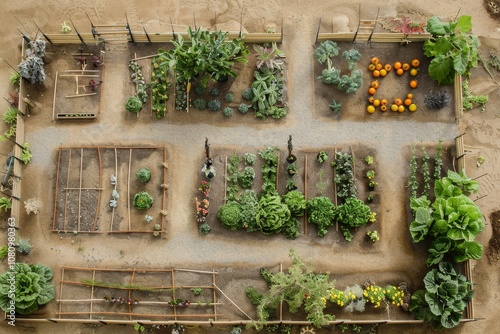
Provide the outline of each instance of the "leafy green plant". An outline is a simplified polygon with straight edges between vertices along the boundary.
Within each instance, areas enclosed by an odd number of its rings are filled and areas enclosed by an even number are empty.
[[[256,174],[254,168],[250,166],[246,166],[248,167],[245,167],[242,173],[238,175],[238,179],[239,183],[242,188],[251,188]]]
[[[340,226],[344,239],[349,242],[353,240],[353,236],[354,237],[352,233],[349,229],[348,227],[342,225]]]
[[[338,206],[335,211],[335,215],[338,220],[343,224],[353,228],[365,225],[369,221],[370,215],[370,208],[360,200],[356,198],[347,198],[344,203]]]
[[[24,239],[19,237],[18,241],[17,242],[17,251],[22,254],[24,255],[28,255],[31,251],[33,247],[29,240],[30,239]]]
[[[8,312],[7,308],[11,306],[11,296],[10,292],[11,280],[11,276],[15,277],[14,281],[16,293],[14,297],[16,313],[25,315],[30,314],[38,310],[39,306],[46,304],[54,298],[55,294],[54,287],[51,282],[53,275],[52,270],[48,267],[42,264],[30,265],[23,263],[15,263],[12,270],[0,275],[0,308],[6,312]]]
[[[240,209],[240,205],[234,201],[230,201],[218,208],[217,216],[221,222],[224,227],[230,230],[236,230],[242,227],[241,220]]]
[[[257,62],[256,63],[257,69],[261,69],[263,67],[270,70],[283,70],[283,61],[279,59],[285,54],[280,50],[278,49],[277,45],[274,41],[270,48],[262,46],[255,44],[253,46],[256,53]]]
[[[355,286],[349,287],[349,286],[344,290],[344,294],[347,298],[347,301],[344,306],[344,312],[351,312],[355,311],[360,312],[364,312],[365,308],[366,301],[363,295],[363,288],[358,284],[353,285]]]
[[[366,176],[368,180],[373,180],[375,176],[375,171],[373,170],[369,170],[366,172]]]
[[[431,178],[429,166],[429,156],[425,149],[425,146],[422,146],[422,174],[424,183],[423,186],[423,195],[430,197]]]
[[[29,142],[24,142],[22,146],[21,155],[19,158],[24,164],[28,164],[30,163],[32,158],[32,154],[30,149],[30,145]]]
[[[137,88],[136,95],[141,101],[143,104],[146,103],[149,96],[148,92],[149,86],[150,85],[146,84],[144,76],[143,76],[141,67],[138,63],[138,62],[134,60],[129,62],[129,67],[134,73],[131,75],[134,83],[135,83]]]
[[[206,234],[210,233],[211,229],[210,225],[209,224],[205,222],[205,223],[200,224],[199,227],[199,232],[202,234]]]
[[[199,296],[202,293],[203,289],[204,288],[197,287],[189,289],[192,291],[195,296]]]
[[[274,147],[268,147],[267,149],[263,149],[258,152],[260,156],[264,161],[263,165],[261,169],[263,180],[262,189],[264,193],[270,193],[268,192],[274,193],[276,189],[277,171],[278,156],[274,152],[278,149]]]
[[[8,254],[8,245],[3,245],[5,246],[0,247],[0,261],[4,259]]]
[[[220,94],[220,90],[216,87],[211,87],[209,91],[210,95],[214,96],[218,96]]]
[[[226,117],[231,117],[233,115],[234,111],[235,110],[231,107],[225,107],[223,110],[223,115]]]
[[[305,210],[307,205],[307,202],[304,195],[299,191],[295,190],[286,193],[283,197],[283,201],[288,207],[290,211],[292,216],[297,217],[303,216]]]
[[[11,199],[4,196],[0,198],[0,210],[2,209],[6,212],[12,208],[12,203]]]
[[[374,161],[374,158],[373,157],[368,155],[368,156],[365,157],[364,160],[365,161],[367,165],[372,165]]]
[[[329,274],[317,274],[296,255],[295,251],[290,250],[290,256],[292,260],[292,264],[287,271],[269,274],[269,290],[265,293],[255,295],[254,302],[258,302],[257,309],[257,322],[252,324],[257,330],[261,330],[268,320],[272,315],[270,311],[275,310],[281,301],[286,303],[291,313],[295,313],[303,306],[306,313],[307,320],[317,327],[327,325],[329,321],[333,320],[333,316],[325,313],[327,292],[334,286],[334,282],[329,280]]]
[[[464,110],[470,110],[477,106],[477,105],[481,106],[481,112],[484,112],[485,108],[485,104],[487,103],[489,99],[487,95],[475,95],[470,92],[468,85],[468,80],[463,80],[462,83],[462,101],[463,105],[462,106]]]
[[[9,78],[10,83],[15,86],[19,86],[20,84],[21,77],[19,73],[17,72],[12,72]]]
[[[323,163],[327,161],[328,159],[328,154],[324,151],[320,151],[317,156],[317,160],[319,163]]]
[[[292,178],[288,178],[286,182],[285,189],[286,187],[287,191],[292,191],[297,189],[297,186],[294,179]]]
[[[255,165],[257,159],[255,154],[251,153],[246,153],[245,152],[244,159],[245,164],[251,166]]]
[[[142,102],[139,98],[135,96],[131,96],[127,101],[125,107],[126,110],[133,113],[137,113],[141,111],[142,107]]]
[[[133,203],[134,207],[140,210],[146,210],[152,207],[154,200],[152,196],[148,193],[148,192],[145,191],[137,193],[134,196]]]
[[[441,178],[442,168],[443,164],[442,157],[442,146],[443,140],[439,138],[436,152],[434,168],[434,179],[436,180]]]
[[[472,283],[466,279],[466,277],[456,272],[451,264],[447,262],[440,262],[438,268],[428,272],[424,279],[425,290],[419,290],[414,293],[411,298],[410,311],[415,318],[431,324],[435,328],[452,328],[458,325],[463,316],[463,312],[466,307],[468,302],[472,299],[474,292],[472,289]]]
[[[413,145],[412,150],[412,154],[410,162],[410,174],[408,184],[408,188],[410,188],[410,199],[413,198],[417,198],[417,193],[419,185],[417,179],[417,160],[416,149],[415,145]]]
[[[348,153],[337,152],[335,161],[331,165],[336,168],[336,172],[334,181],[337,185],[337,196],[344,199],[349,198],[355,198],[357,193],[354,182],[354,165],[353,158],[352,154]]]
[[[324,64],[325,63],[330,59],[338,55],[340,50],[336,42],[331,41],[327,40],[320,43],[320,44],[314,51],[314,55],[316,59],[320,64]]]
[[[329,104],[330,109],[335,113],[339,113],[341,109],[342,105],[342,102],[338,102],[334,99],[333,98],[332,103]]]
[[[168,66],[168,64],[164,64],[162,56],[152,58],[152,64],[151,81],[150,85],[152,96],[152,110],[156,115],[157,118],[160,118],[164,116],[167,110],[166,108],[166,104],[169,99],[169,89],[173,81],[173,75],[172,71]],[[162,49],[158,50],[158,54],[162,54],[166,52]]]
[[[238,107],[238,111],[242,113],[242,114],[246,114],[251,107],[251,105],[246,105],[248,104],[241,103]]]
[[[368,230],[367,235],[373,243],[374,242],[381,240],[380,239],[380,237],[378,235],[378,231],[374,230],[375,231],[369,231]]]
[[[198,85],[197,87],[196,85],[194,92],[195,90],[195,94],[200,96],[205,94],[206,90],[206,87],[202,86],[203,85]]]
[[[461,16],[456,20],[445,23],[441,22],[437,16],[432,16],[427,23],[427,31],[431,34],[431,38],[424,42],[424,53],[427,57],[432,58],[428,69],[430,77],[437,81],[439,85],[449,85],[453,83],[455,78],[455,73],[469,77],[471,68],[477,67],[478,63],[478,50],[479,42],[476,36],[468,33],[472,28],[472,21],[470,16]]]
[[[252,99],[252,105],[256,113],[256,117],[264,118],[270,115],[271,112],[276,113],[276,109],[272,110],[271,107],[275,106],[278,102],[282,101],[282,99],[284,88],[283,79],[274,72],[269,70],[262,71],[254,71],[254,81],[251,86],[254,97]],[[274,118],[278,118],[276,114]]]
[[[138,180],[143,183],[146,183],[150,181],[151,177],[151,172],[148,168],[144,167],[135,173],[137,180]]]
[[[334,220],[336,216],[336,209],[334,205],[328,197],[322,196],[318,196],[320,197],[315,197],[307,201],[306,208],[308,216],[308,222],[315,224],[318,228],[318,237],[324,237],[328,231],[327,232],[327,228],[332,225]]]
[[[282,227],[287,223],[290,218],[291,214],[289,209],[287,205],[281,202],[281,198],[278,194],[266,193],[259,200],[259,204],[258,211],[256,217],[257,225],[260,231],[266,234],[275,233],[279,233]]]
[[[198,98],[193,101],[193,103],[194,107],[199,110],[202,110],[206,108],[206,100],[202,98]]]
[[[217,111],[221,109],[221,104],[220,100],[216,99],[212,99],[214,100],[210,100],[207,105],[209,110],[213,111]]]
[[[361,59],[361,54],[358,50],[354,49],[349,49],[351,50],[345,51],[342,53],[342,57],[347,61],[349,70],[353,71],[354,70],[355,70],[357,62]]]
[[[258,231],[257,221],[256,219],[259,208],[259,203],[257,195],[253,190],[247,190],[239,197],[238,201],[240,206],[240,215],[241,223],[242,227],[246,229],[249,232],[253,232]]]

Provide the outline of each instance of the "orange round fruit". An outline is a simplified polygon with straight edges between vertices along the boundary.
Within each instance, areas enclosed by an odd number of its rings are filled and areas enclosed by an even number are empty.
[[[370,62],[375,65],[379,64],[379,58],[377,57],[372,57]]]
[[[392,104],[391,106],[391,110],[395,112],[398,111],[398,106],[396,104]]]
[[[379,63],[377,63],[376,66],[376,70],[380,70],[379,71],[383,68],[383,65]]]
[[[416,104],[412,104],[409,106],[409,110],[412,112],[414,112],[418,109],[417,108]]]
[[[375,65],[370,63],[368,67],[369,71],[374,71],[376,69]]]
[[[418,69],[414,68],[413,67],[410,71],[410,75],[412,76],[416,76],[418,73]]]
[[[395,105],[400,106],[404,103],[403,102],[401,98],[395,98],[393,102],[394,102]]]
[[[395,62],[393,66],[393,68],[397,70],[401,68],[402,66],[403,65],[399,62]]]
[[[408,71],[410,69],[410,65],[408,63],[404,63],[402,66],[402,68],[404,71]]]
[[[371,82],[371,87],[375,88],[376,90],[379,86],[379,82],[376,80]]]
[[[412,93],[408,93],[407,95],[407,99],[413,99],[413,94]]]
[[[380,77],[380,71],[378,70],[374,70],[373,72],[373,76],[376,77]]]
[[[380,75],[383,77],[385,77],[387,75],[387,71],[386,70],[382,68],[380,71]]]
[[[376,99],[375,99],[373,103],[373,106],[378,107],[380,104],[380,100]]]
[[[368,105],[367,108],[367,112],[370,113],[374,113],[375,111],[375,107],[372,105]]]
[[[405,107],[402,105],[401,104],[398,108],[398,112],[402,113],[403,112],[405,111]]]
[[[371,96],[368,98],[368,101],[370,104],[374,104],[373,103],[375,99],[373,96]]]
[[[398,68],[400,69],[397,69],[396,73],[400,76],[403,75],[404,71],[402,68]]]
[[[392,68],[393,67],[389,64],[385,64],[384,67],[384,69],[388,72],[390,72]]]
[[[411,105],[412,104],[412,100],[408,98],[404,100],[404,105],[407,106]]]
[[[374,95],[376,93],[376,89],[372,87],[371,86],[368,90],[368,92],[370,95]]]
[[[412,60],[411,63],[413,67],[419,67],[420,63],[420,62],[419,60],[415,58],[415,59]]]
[[[418,82],[417,80],[413,80],[409,82],[411,83],[409,84],[411,88],[417,88],[418,86]]]
[[[380,108],[381,111],[383,112],[387,111],[387,105],[381,105]]]
[[[386,99],[381,99],[381,105],[383,105],[383,106],[388,104],[388,100]]]

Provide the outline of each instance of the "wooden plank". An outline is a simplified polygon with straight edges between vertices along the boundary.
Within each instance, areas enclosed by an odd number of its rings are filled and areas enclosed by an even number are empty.
[[[55,116],[56,98],[57,91],[58,75],[59,71],[56,71],[55,81],[54,86],[53,103],[53,115],[52,119],[55,120]]]

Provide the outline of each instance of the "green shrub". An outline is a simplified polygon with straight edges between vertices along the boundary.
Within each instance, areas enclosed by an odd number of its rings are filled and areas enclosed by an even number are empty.
[[[51,282],[53,275],[52,270],[48,267],[42,264],[30,265],[23,263],[15,263],[12,270],[0,275],[0,308],[6,312],[8,312],[7,308],[11,306],[11,298],[10,291],[11,281],[10,279],[11,275],[15,275],[14,283],[16,292],[14,297],[15,313],[26,315],[30,314],[38,310],[39,306],[46,304],[54,298],[55,294],[54,287]]]
[[[318,237],[324,237],[327,232],[327,228],[332,225],[335,217],[335,207],[329,198],[324,196],[320,196],[311,199],[307,202],[306,207],[309,222],[317,225],[318,229]]]
[[[135,173],[136,177],[140,182],[145,183],[149,182],[151,178],[151,171],[147,168],[143,167],[145,168],[142,168],[138,171]]]
[[[208,109],[210,109],[212,111],[217,111],[221,109],[221,102],[217,99],[213,99],[208,102]]]
[[[198,98],[193,101],[193,103],[194,107],[199,110],[202,110],[206,108],[206,103],[205,99],[201,98]]]
[[[244,114],[248,112],[251,107],[251,105],[246,105],[248,104],[241,103],[238,108],[238,111]]]
[[[137,113],[142,110],[142,102],[139,98],[135,96],[131,96],[128,100],[125,106],[125,109],[130,112]]]
[[[154,200],[152,196],[147,192],[143,191],[143,192],[136,193],[134,196],[133,203],[134,207],[140,210],[146,210],[152,207]]]
[[[225,117],[231,117],[233,115],[234,111],[234,109],[230,107],[226,107],[223,109],[223,113]]]
[[[226,94],[224,98],[226,102],[230,103],[231,102],[235,99],[234,98],[233,94],[229,93],[227,94]]]
[[[230,230],[236,230],[242,227],[241,220],[240,210],[240,206],[237,202],[231,201],[222,206],[218,208],[217,216],[221,222],[224,227]]]

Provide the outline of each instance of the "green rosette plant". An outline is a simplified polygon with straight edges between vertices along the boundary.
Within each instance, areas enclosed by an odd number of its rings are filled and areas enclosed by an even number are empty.
[[[369,221],[370,217],[370,208],[362,201],[356,198],[347,198],[344,204],[338,206],[335,211],[336,218],[343,224],[353,228],[365,225]]]
[[[290,191],[283,196],[283,202],[287,205],[290,210],[292,216],[299,217],[304,215],[304,212],[306,208],[307,202],[304,195],[299,191],[295,190],[291,191]]]
[[[268,193],[262,196],[259,201],[259,206],[258,211],[256,217],[257,225],[260,231],[265,234],[278,233],[280,232],[282,227],[287,223],[290,218],[290,211],[287,205],[281,202],[281,197],[277,194]]]
[[[146,210],[152,207],[154,200],[152,196],[148,193],[148,192],[145,191],[137,193],[134,196],[133,203],[134,207],[138,209],[139,210]]]
[[[145,168],[142,168],[138,171],[135,173],[136,177],[140,182],[145,183],[149,182],[151,178],[151,171],[147,168],[143,167]]]
[[[7,308],[11,306],[11,277],[14,277],[15,291],[14,300],[16,313],[24,315],[31,314],[39,309],[39,306],[45,305],[53,299],[55,295],[54,287],[51,282],[53,275],[52,269],[42,264],[30,265],[23,263],[15,263],[12,271],[0,275],[0,308],[7,313]]]
[[[142,102],[139,98],[135,96],[131,96],[128,100],[125,106],[125,109],[130,112],[134,113],[138,113],[142,108]]]
[[[240,210],[240,206],[236,201],[231,201],[218,208],[217,216],[221,222],[224,227],[230,230],[236,230],[242,227],[241,220]]]
[[[335,218],[335,206],[328,197],[323,196],[319,196],[312,199],[307,202],[306,207],[309,222],[317,225],[318,229],[318,237],[324,237],[327,232],[327,228],[332,225]]]

